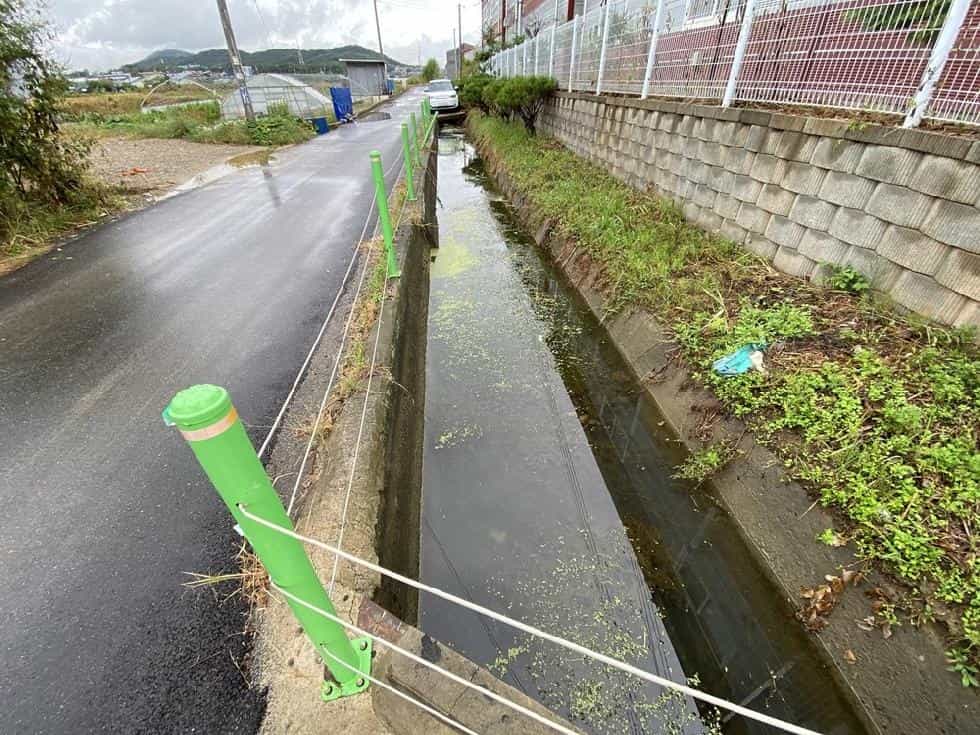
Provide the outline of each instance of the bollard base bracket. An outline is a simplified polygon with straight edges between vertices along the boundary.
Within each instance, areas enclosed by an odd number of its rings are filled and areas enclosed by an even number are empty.
[[[358,694],[367,690],[370,684],[366,676],[356,676],[349,682],[343,685],[331,680],[325,680],[321,686],[321,701],[328,702]],[[357,672],[366,675],[370,675],[373,649],[372,640],[366,637],[355,638],[350,641],[357,655]]]

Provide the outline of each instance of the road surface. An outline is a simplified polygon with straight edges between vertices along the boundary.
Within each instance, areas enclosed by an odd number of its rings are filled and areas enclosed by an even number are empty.
[[[262,721],[263,695],[246,688],[245,607],[237,597],[182,588],[186,572],[232,570],[238,543],[228,515],[175,430],[164,427],[159,414],[176,390],[201,381],[226,385],[257,444],[276,415],[338,289],[372,201],[368,151],[379,148],[387,168],[400,152],[400,122],[419,104],[414,91],[383,107],[393,118],[352,125],[280,154],[271,167],[246,169],[97,229],[0,280],[0,485],[5,505],[0,517],[0,733],[158,732],[250,732]]]

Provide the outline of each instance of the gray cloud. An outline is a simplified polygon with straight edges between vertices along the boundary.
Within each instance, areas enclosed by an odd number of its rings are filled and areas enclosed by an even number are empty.
[[[60,60],[72,67],[107,68],[135,60],[159,48],[203,49],[223,46],[223,37],[213,0],[47,0],[47,11],[56,32],[54,51]],[[229,0],[229,6],[240,47],[246,50],[273,47],[326,47],[356,43],[375,49],[376,39],[372,0]],[[423,60],[433,55],[442,60],[451,40],[456,5],[445,0],[379,0],[386,53],[404,61],[413,63],[418,55],[418,44],[421,40]],[[464,39],[475,41],[479,26],[479,5],[470,0],[464,11]]]

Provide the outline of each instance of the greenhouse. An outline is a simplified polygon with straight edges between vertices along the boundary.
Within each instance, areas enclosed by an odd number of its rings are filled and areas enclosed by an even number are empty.
[[[268,73],[252,76],[247,81],[247,86],[255,113],[259,115],[267,115],[270,105],[285,104],[291,113],[298,117],[307,118],[324,117],[332,107],[330,98],[311,86],[291,76],[282,74]],[[224,118],[244,118],[244,108],[239,91],[235,90],[224,98],[221,103],[221,111]]]

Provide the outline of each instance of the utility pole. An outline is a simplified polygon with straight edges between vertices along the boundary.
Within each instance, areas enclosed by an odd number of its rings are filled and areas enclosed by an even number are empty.
[[[245,114],[246,120],[254,121],[255,115],[247,85],[247,81],[234,34],[226,0],[216,0],[219,13],[225,37],[233,73],[237,80]]]
[[[458,78],[461,80],[463,76],[462,71],[462,58],[463,54],[462,47],[463,44],[462,37],[461,10],[462,6],[459,2],[457,6],[458,14],[458,36],[457,59]]]
[[[385,59],[383,48],[381,31],[377,0],[374,0],[373,4],[376,23],[376,28],[378,40],[379,52],[381,58],[384,63],[383,68],[383,72],[385,87],[386,92],[387,90],[387,66]]]

